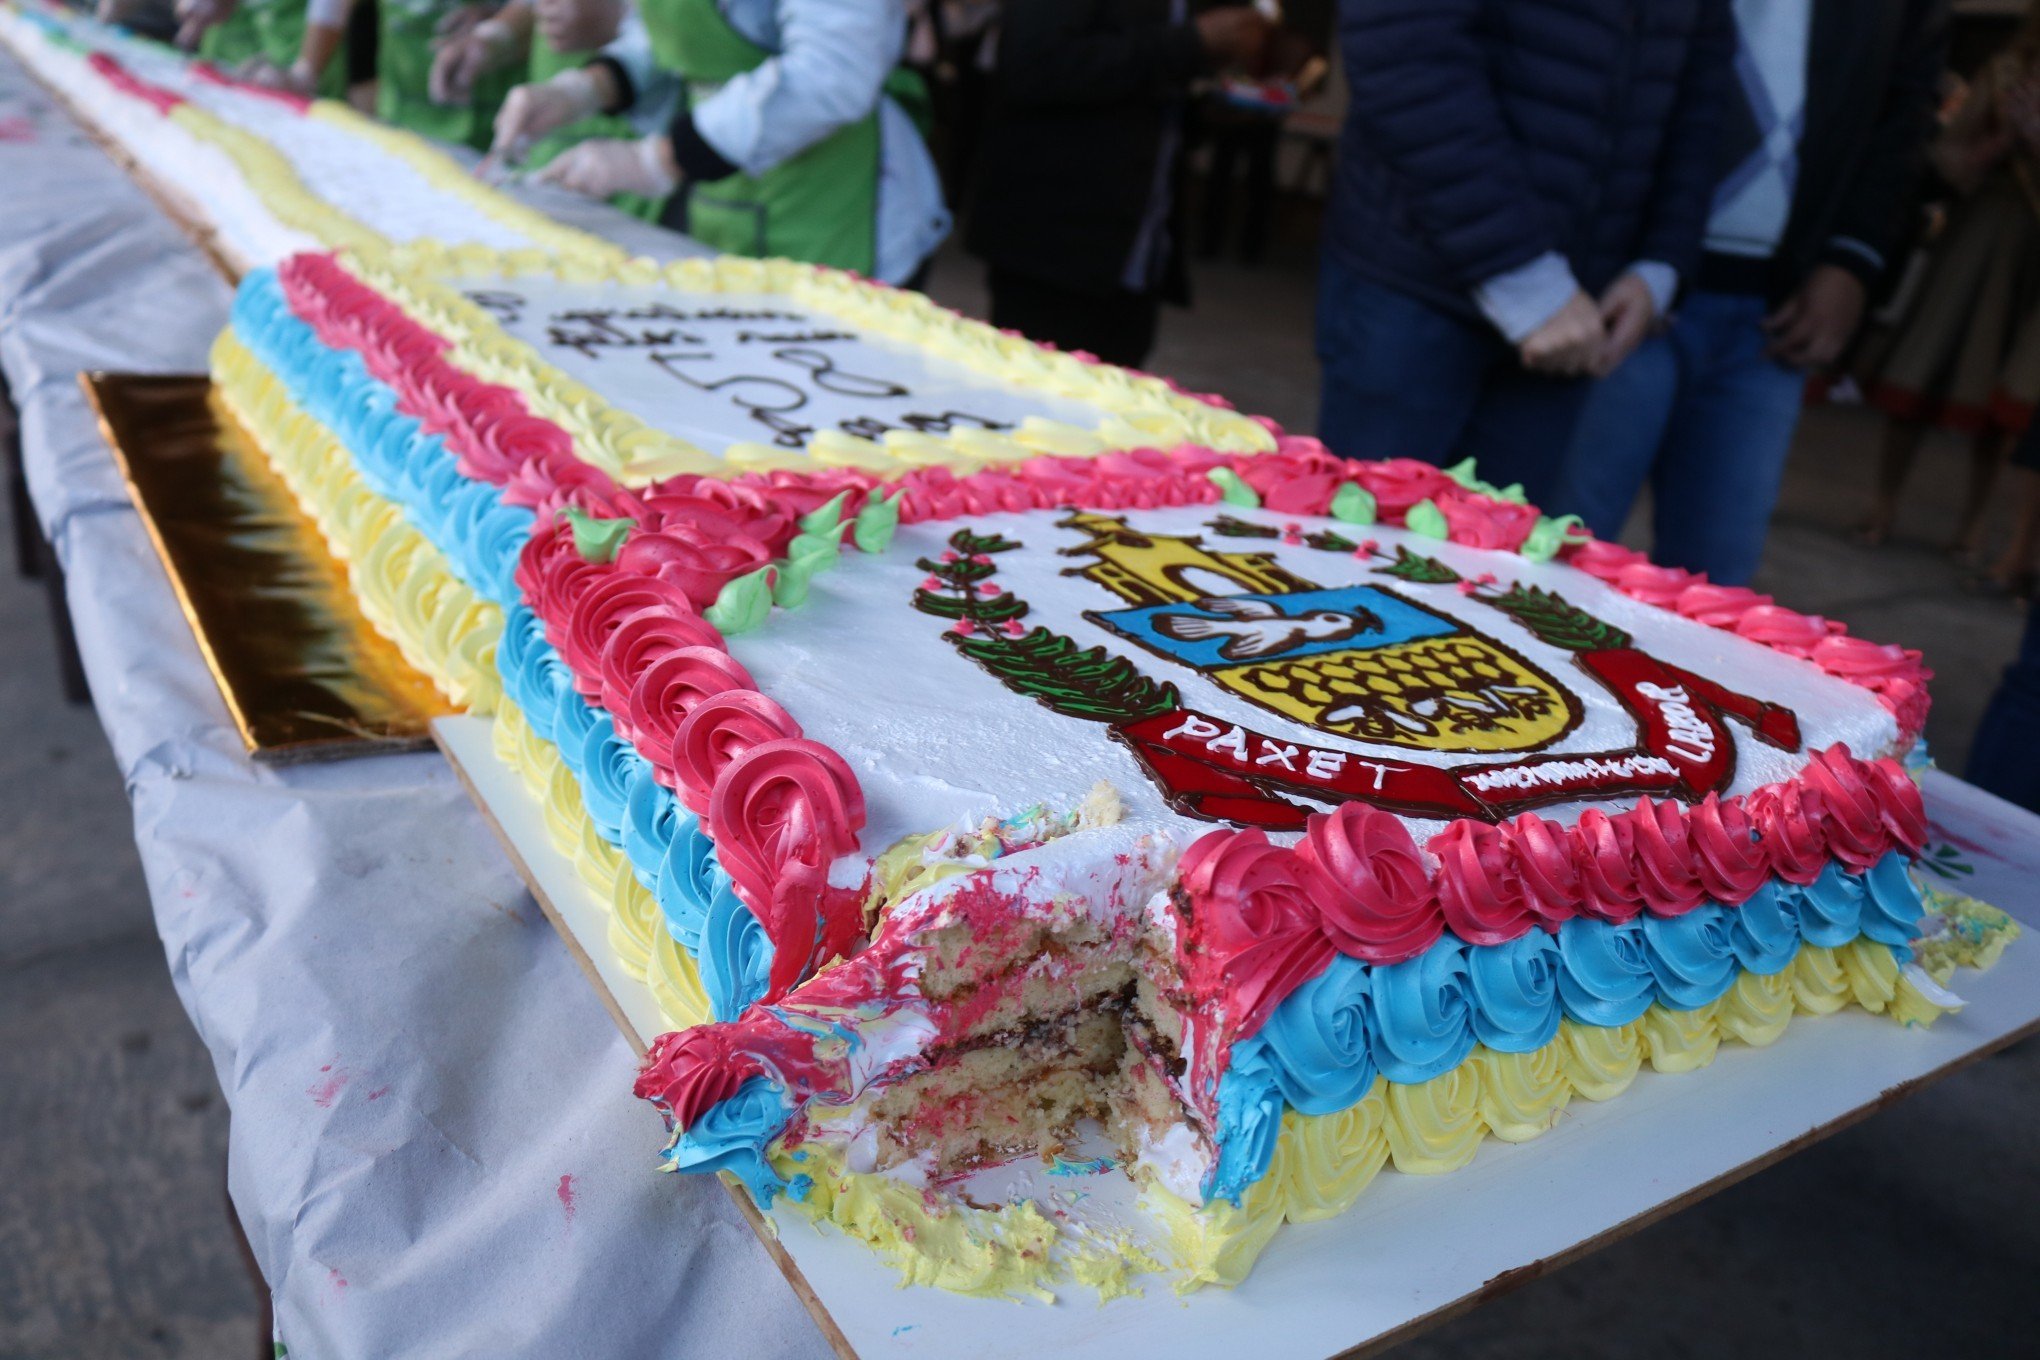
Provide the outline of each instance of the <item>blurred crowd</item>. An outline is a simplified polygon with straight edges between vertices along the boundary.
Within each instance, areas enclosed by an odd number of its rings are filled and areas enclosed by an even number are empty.
[[[167,36],[256,82],[353,99],[391,122],[484,152],[484,175],[529,176],[614,202],[729,252],[811,259],[912,287],[959,216],[967,250],[986,266],[994,322],[1132,366],[1150,354],[1163,304],[1188,301],[1186,155],[1204,146],[1206,239],[1239,207],[1246,254],[1263,247],[1282,122],[1330,79],[1344,99],[1322,233],[1316,346],[1323,373],[1319,434],[1338,455],[1477,462],[1484,477],[1613,537],[1648,489],[1653,557],[1739,585],[1757,570],[1795,428],[1808,399],[1856,398],[1888,417],[1862,542],[1888,536],[1924,435],[1939,426],[1968,440],[1970,473],[1955,552],[1978,590],[2030,598],[2040,544],[2040,264],[2040,2],[1960,78],[1948,62],[1949,0],[567,0],[105,0],[101,15]],[[1994,710],[1973,776],[2039,803],[2028,753],[2040,751],[2040,664],[2032,630]],[[2002,501],[2017,519],[2003,553],[1982,560],[1986,515]]]

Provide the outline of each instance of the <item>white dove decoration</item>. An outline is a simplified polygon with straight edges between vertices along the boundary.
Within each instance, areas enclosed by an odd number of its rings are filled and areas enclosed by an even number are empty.
[[[1290,616],[1264,601],[1204,596],[1193,603],[1199,610],[1226,617],[1210,618],[1192,614],[1170,614],[1155,616],[1153,626],[1166,636],[1188,641],[1226,637],[1218,654],[1226,660],[1241,661],[1283,653],[1310,642],[1339,641],[1382,628],[1380,618],[1363,608],[1348,611],[1321,609]]]

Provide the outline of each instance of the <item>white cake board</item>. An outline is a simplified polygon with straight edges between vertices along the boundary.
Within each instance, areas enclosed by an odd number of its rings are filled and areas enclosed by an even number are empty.
[[[1824,1018],[1801,1017],[1768,1049],[1724,1043],[1713,1066],[1685,1075],[1642,1072],[1627,1092],[1602,1105],[1575,1099],[1550,1133],[1523,1145],[1487,1140],[1472,1165],[1448,1175],[1421,1178],[1384,1170],[1350,1211],[1326,1223],[1284,1226],[1243,1285],[1180,1297],[1150,1278],[1144,1295],[1099,1306],[1076,1294],[1055,1306],[990,1302],[897,1285],[897,1276],[864,1247],[782,1209],[753,1220],[829,1340],[846,1356],[1110,1357],[1140,1354],[1303,1360],[1376,1351],[1702,1199],[2040,1027],[2040,820],[1938,772],[1925,785],[1937,835],[1961,853],[1953,885],[2008,910],[2032,930],[1987,974],[1959,973],[1953,987],[1970,1005],[1922,1032],[1852,1009]],[[627,1034],[640,1049],[663,1028],[648,989],[622,971],[606,941],[607,909],[547,838],[538,802],[493,752],[489,720],[462,716],[435,720],[434,735]]]

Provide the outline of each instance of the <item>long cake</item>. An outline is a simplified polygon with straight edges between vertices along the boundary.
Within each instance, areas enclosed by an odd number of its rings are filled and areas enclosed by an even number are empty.
[[[1148,1269],[1187,1284],[1239,1281],[1277,1226],[1343,1211],[1382,1167],[1438,1173],[1551,1127],[1572,1099],[1611,1099],[1638,1075],[1703,1067],[1724,1040],[1769,1044],[1795,1019],[1852,1005],[1918,1025],[1959,1003],[1943,987],[1957,963],[1987,966],[2015,928],[1991,909],[1926,892],[1909,870],[1926,822],[1906,760],[1928,705],[1919,655],[1599,543],[1461,469],[1345,461],[1207,397],[990,330],[908,293],[785,262],[618,263],[422,246],[299,256],[246,278],[215,354],[215,385],[346,560],[369,616],[460,704],[495,717],[497,748],[545,802],[549,831],[612,908],[608,943],[669,1019],[637,1083],[672,1123],[666,1166],[736,1175],[761,1203],[784,1203],[872,1244],[914,1281],[978,1294],[1034,1295],[1074,1280],[1111,1295]],[[1043,1196],[1029,1167],[1138,1193],[1126,1215]]]

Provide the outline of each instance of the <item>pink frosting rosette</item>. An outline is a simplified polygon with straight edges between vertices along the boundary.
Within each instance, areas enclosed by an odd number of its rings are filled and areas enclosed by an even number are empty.
[[[603,644],[599,664],[601,703],[611,713],[621,735],[634,742],[636,733],[629,726],[629,699],[639,676],[660,659],[686,646],[724,650],[724,640],[716,628],[698,615],[673,608],[651,608],[632,613],[618,622]]]
[[[675,791],[683,804],[698,816],[706,814],[716,782],[724,769],[749,750],[771,741],[802,737],[802,729],[783,707],[759,691],[734,689],[703,698],[692,707],[676,732],[671,755]]]
[[[1753,608],[1772,605],[1773,598],[1740,586],[1720,586],[1701,579],[1682,590],[1672,604],[1672,608],[1683,617],[1715,628],[1732,629],[1741,618]]]
[[[1455,483],[1434,497],[1434,502],[1445,517],[1451,542],[1471,547],[1512,552],[1521,547],[1539,521],[1540,513],[1536,507],[1491,497],[1468,489]]]
[[[1312,897],[1319,908],[1324,935],[1343,953],[1378,964],[1397,963],[1422,953],[1440,937],[1445,923],[1427,867],[1405,824],[1393,815],[1360,803],[1347,801],[1330,813],[1312,816],[1294,853],[1317,882]]]
[[[756,689],[752,676],[728,652],[709,646],[688,646],[667,653],[641,672],[632,688],[624,714],[637,749],[653,767],[655,777],[670,787],[672,782],[671,754],[678,727],[690,709],[703,698],[732,689]]]
[[[665,482],[645,497],[646,526],[658,530],[685,525],[713,533],[740,534],[754,538],[776,552],[782,551],[795,532],[794,518],[783,509],[774,506],[756,489],[698,477],[683,489]]]
[[[1847,867],[1859,873],[1871,867],[1891,849],[1891,839],[1885,827],[1879,793],[1862,764],[1853,760],[1839,743],[1816,754],[1801,776],[1807,787],[1819,794],[1828,851]]]
[[[1317,880],[1297,854],[1269,842],[1262,830],[1216,830],[1200,838],[1184,854],[1178,866],[1177,908],[1183,924],[1177,942],[1179,966],[1197,1000],[1215,998],[1221,1001],[1228,1035],[1235,1040],[1255,1034],[1276,1006],[1298,986],[1323,971],[1336,954],[1321,925],[1325,912],[1315,892]]]
[[[1771,865],[1758,841],[1752,820],[1740,802],[1711,793],[1686,815],[1697,877],[1708,898],[1729,906],[1747,901],[1770,877]]]
[[[854,850],[865,819],[864,796],[846,762],[830,748],[803,738],[787,738],[753,745],[731,760],[718,775],[704,820],[716,846],[718,860],[773,942],[775,951],[765,1000],[781,997],[815,964],[818,943],[840,951],[856,936],[859,896],[826,891],[827,870],[835,859]]]
[[[1576,847],[1566,828],[1526,812],[1508,825],[1515,865],[1532,909],[1547,922],[1560,922],[1580,912],[1586,889],[1576,856]]]
[[[1359,463],[1352,468],[1350,479],[1357,482],[1374,497],[1379,518],[1386,522],[1400,524],[1411,507],[1426,499],[1434,500],[1449,488],[1459,485],[1441,469],[1413,459],[1392,459],[1374,463]]]
[[[667,1118],[669,1127],[688,1128],[715,1106],[732,1097],[747,1080],[767,1073],[761,1060],[742,1046],[746,1031],[736,1024],[710,1024],[658,1035],[647,1052],[634,1083],[634,1095],[654,1104]]]
[[[1426,847],[1439,861],[1436,888],[1444,919],[1455,935],[1470,944],[1489,945],[1505,943],[1540,925],[1555,929],[1555,922],[1546,921],[1530,898],[1518,871],[1509,835],[1499,826],[1462,818],[1431,839]]]
[[[1259,495],[1265,508],[1278,513],[1306,515],[1323,515],[1345,478],[1337,471],[1330,469],[1309,470],[1296,467],[1290,460],[1274,454],[1239,461],[1238,469],[1243,478]]]
[[[609,574],[607,569],[582,557],[575,547],[571,530],[559,519],[541,519],[534,527],[533,534],[521,554],[513,577],[523,597],[545,624],[549,641],[564,638],[576,600],[600,579]]]
[[[1641,559],[1620,568],[1613,575],[1612,584],[1625,595],[1656,607],[1669,610],[1674,608],[1676,600],[1690,587],[1704,579],[1681,568],[1660,566]]]
[[[1747,800],[1747,809],[1773,873],[1788,882],[1801,886],[1811,884],[1825,868],[1829,860],[1823,826],[1825,817],[1820,793],[1801,781],[1795,780],[1758,789]]]
[[[1707,895],[1696,868],[1696,855],[1687,818],[1680,806],[1669,800],[1658,803],[1646,798],[1620,817],[1631,822],[1634,831],[1633,850],[1638,889],[1646,906],[1655,914],[1669,917],[1684,914],[1699,905]]]
[[[1737,635],[1788,654],[1805,658],[1823,641],[1843,631],[1842,625],[1817,616],[1802,614],[1776,605],[1761,605],[1749,609],[1737,621],[1733,629]]]
[[[640,611],[693,613],[692,607],[678,588],[656,578],[612,572],[601,575],[575,602],[566,634],[554,644],[577,676],[577,686],[584,695],[595,695],[601,688],[602,660],[608,639],[625,618]]]
[[[678,588],[698,611],[709,608],[729,581],[770,564],[774,555],[770,546],[745,532],[721,532],[697,523],[675,522],[654,532],[633,532],[618,555],[617,566],[626,572],[655,577]]]
[[[1830,674],[1872,690],[1896,718],[1904,735],[1916,734],[1924,724],[1929,707],[1926,683],[1932,676],[1918,651],[1841,635],[1833,635],[1820,639],[1811,649],[1808,658]]]
[[[1644,906],[1635,859],[1635,826],[1628,816],[1611,816],[1597,808],[1589,808],[1581,814],[1571,831],[1574,859],[1580,870],[1582,890],[1581,913],[1598,919],[1618,923],[1635,918]]]
[[[1927,837],[1927,820],[1920,788],[1897,761],[1888,758],[1862,764],[1861,768],[1878,809],[1880,821],[1893,842],[1915,857],[1924,849]]]
[[[535,463],[543,465],[560,459],[573,460],[572,440],[557,424],[528,414],[519,403],[492,403],[478,410],[461,409],[462,424],[449,434],[462,473],[500,485],[508,482],[526,467]]]

